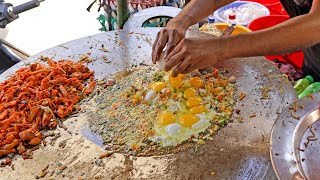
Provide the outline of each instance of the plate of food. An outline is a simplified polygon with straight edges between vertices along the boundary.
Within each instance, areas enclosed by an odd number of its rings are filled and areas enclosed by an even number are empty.
[[[271,158],[274,169],[279,179],[316,179],[320,177],[319,169],[320,165],[319,153],[320,142],[318,139],[320,136],[320,124],[319,117],[320,119],[319,104],[320,94],[318,93],[299,100],[288,106],[280,115],[274,125],[271,138]]]

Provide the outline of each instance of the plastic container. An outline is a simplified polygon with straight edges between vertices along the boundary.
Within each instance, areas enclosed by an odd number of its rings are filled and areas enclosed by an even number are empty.
[[[253,31],[257,31],[263,29],[265,29],[271,27],[275,25],[283,22],[290,19],[290,17],[285,15],[269,15],[271,16],[266,16],[256,19],[249,24],[248,23],[248,28]],[[302,67],[303,62],[304,58],[304,54],[300,51],[292,53],[280,55],[270,56],[265,56],[268,60],[272,60],[271,61],[276,59],[280,61],[285,62],[292,64],[295,68],[297,68],[301,69]]]
[[[229,17],[228,21],[229,25],[225,31],[224,29],[222,36],[226,36],[231,35],[234,30],[236,27],[237,22],[236,21],[236,14],[232,13],[228,15],[230,16]]]
[[[233,25],[237,24],[236,19],[236,14],[233,13],[229,14],[229,16],[228,23],[232,25]]]
[[[237,8],[244,5],[251,5],[256,6],[262,9],[264,17],[270,15],[270,12],[267,7],[266,7],[259,3],[246,1],[237,1],[232,3],[231,3],[225,6],[220,8],[214,12],[215,23],[216,22],[227,22],[227,19],[224,19],[221,15],[222,12],[228,9],[233,8]],[[251,22],[246,22],[244,23],[237,23],[242,25],[244,26],[246,26]]]
[[[270,16],[266,16],[258,18],[254,20],[250,23],[249,23],[247,27],[253,31],[255,31],[268,28],[280,23],[281,23],[290,19],[290,17],[286,15],[268,15]]]
[[[207,18],[208,23],[215,23],[215,19],[213,14],[211,15]]]
[[[303,98],[307,96],[315,93],[320,92],[320,82],[317,82],[313,83],[306,88],[305,88],[303,92],[298,95],[299,99]]]
[[[304,89],[314,82],[314,80],[312,76],[309,75],[304,78],[297,81],[296,82],[294,86],[294,88],[297,94],[300,94],[303,90],[304,92]]]
[[[270,15],[288,15],[284,8],[283,7],[280,1],[278,0],[242,0],[245,1],[256,2],[261,4],[265,6],[269,9],[270,13]]]

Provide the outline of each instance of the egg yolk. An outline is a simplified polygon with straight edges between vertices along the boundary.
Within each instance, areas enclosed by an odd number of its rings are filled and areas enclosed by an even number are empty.
[[[199,121],[199,118],[196,116],[192,114],[185,114],[181,116],[179,120],[180,124],[181,124],[186,127],[193,127],[191,126]]]
[[[203,85],[203,80],[201,78],[197,77],[194,77],[189,80],[189,81],[193,87],[201,88]]]
[[[184,93],[184,97],[187,99],[196,95],[197,93],[196,89],[192,88],[189,88],[185,90]]]
[[[166,84],[163,82],[155,82],[151,84],[151,89],[157,92],[159,92],[166,87]]]
[[[195,97],[191,97],[186,101],[186,105],[190,108],[192,107],[201,105],[203,102],[202,98],[198,96],[193,96]]]
[[[180,74],[176,77],[172,77],[170,74],[169,81],[171,86],[175,88],[178,88],[182,86],[183,85],[182,81],[184,76],[181,74]]]
[[[166,126],[175,122],[175,118],[174,114],[173,114],[169,112],[165,112],[165,113],[160,114],[158,118],[158,124],[161,126]]]
[[[200,114],[206,111],[207,110],[205,106],[199,105],[201,106],[197,106],[190,108],[190,112],[193,114]]]

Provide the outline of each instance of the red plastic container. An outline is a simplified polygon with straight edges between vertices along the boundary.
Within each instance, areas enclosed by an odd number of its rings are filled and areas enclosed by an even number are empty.
[[[284,22],[285,21],[290,19],[290,17],[285,15],[269,15],[271,16],[266,16],[258,18],[254,20],[250,23],[248,24],[248,28],[253,31],[255,31],[268,28],[280,23]]]
[[[259,30],[268,28],[285,21],[291,18],[288,17],[290,16],[276,15],[269,15],[271,16],[266,16],[258,18],[251,22],[248,26],[249,29],[253,31],[257,31]],[[267,59],[271,60],[271,61],[276,59],[283,62],[287,62],[293,65],[294,67],[299,68],[301,69],[302,67],[304,56],[302,52],[300,51],[289,54],[273,56],[266,56]]]
[[[259,3],[265,6],[269,9],[270,13],[270,15],[287,15],[287,13],[283,7],[279,0],[242,0],[245,1],[250,1]]]

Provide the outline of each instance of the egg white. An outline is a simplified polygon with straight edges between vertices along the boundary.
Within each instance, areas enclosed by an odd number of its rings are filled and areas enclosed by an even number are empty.
[[[156,136],[155,136],[149,139],[152,141],[158,143],[163,147],[174,146],[178,145],[187,140],[194,135],[196,136],[200,133],[205,131],[211,124],[209,119],[207,115],[205,114],[198,114],[197,117],[199,117],[199,121],[192,126],[191,128],[189,127],[184,127],[184,126],[177,123],[170,124],[166,126],[162,127],[157,126],[155,129]]]

